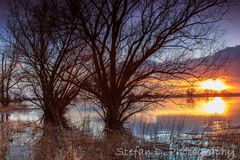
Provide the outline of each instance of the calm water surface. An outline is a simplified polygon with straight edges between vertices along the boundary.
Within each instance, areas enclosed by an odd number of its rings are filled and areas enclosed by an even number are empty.
[[[134,121],[135,125],[142,121],[144,124],[148,124],[153,127],[159,126],[158,129],[162,131],[170,131],[174,130],[189,131],[201,131],[206,129],[206,126],[212,125],[213,123],[217,124],[225,122],[232,126],[240,126],[240,97],[213,97],[209,98],[190,98],[172,99],[165,103],[164,107],[160,107],[156,106],[151,110],[147,111],[146,113],[142,113],[135,116]]]
[[[171,130],[175,127],[181,127],[177,129],[189,131],[201,129],[208,124],[209,121],[229,121],[232,125],[236,126],[240,126],[240,97],[214,97],[212,98],[188,98],[172,99],[163,104],[165,106],[160,106],[154,105],[152,109],[147,111],[143,113],[139,113],[133,117],[127,125],[127,126],[134,130],[138,130],[141,125],[149,125],[147,126],[157,125],[159,130]],[[98,115],[89,107],[81,105],[75,107],[71,107],[66,115],[66,116],[74,126],[80,126],[87,121],[92,129],[96,131],[100,130],[104,127],[102,121]],[[42,113],[40,110],[30,110],[22,111],[16,110],[8,114],[8,120],[13,121],[30,121],[34,122],[38,121],[41,117]],[[6,113],[2,113],[3,117]]]
[[[155,105],[151,110],[143,113],[139,113],[132,118],[126,126],[132,130],[137,135],[143,135],[147,138],[151,138],[152,134],[157,133],[161,139],[168,144],[168,138],[171,133],[181,133],[183,140],[194,132],[197,133],[208,130],[211,131],[217,129],[222,129],[226,124],[231,126],[238,127],[240,126],[240,97],[223,98],[219,97],[215,97],[213,98],[197,98],[189,99],[191,98],[172,99],[165,103],[164,107]],[[29,144],[36,139],[41,136],[41,131],[33,131],[26,124],[20,131],[21,137],[18,132],[7,133],[8,137],[7,140],[9,144],[7,155],[7,159],[11,159],[14,157],[18,159],[23,159],[33,153]],[[85,107],[88,105],[80,105],[77,107],[71,107],[66,115],[72,124],[76,126],[89,128],[94,134],[102,134],[102,130],[104,126],[102,121],[96,113],[89,107]],[[15,125],[10,125],[15,132],[14,126],[17,128],[21,122],[39,122],[42,115],[41,110],[36,110],[32,109],[23,111],[18,110],[7,113],[0,113],[0,124],[1,130],[4,134],[6,129],[10,129],[3,123],[7,121],[12,122]],[[164,136],[164,138],[160,137]]]

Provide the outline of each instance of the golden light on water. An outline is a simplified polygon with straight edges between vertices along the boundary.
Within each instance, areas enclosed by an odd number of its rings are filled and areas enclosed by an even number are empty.
[[[228,87],[223,81],[219,79],[215,80],[210,79],[205,81],[204,81],[200,83],[201,90],[202,89],[207,89],[211,90],[220,91],[228,89]]]
[[[169,107],[161,108],[157,108],[154,110],[149,111],[147,115],[151,115],[150,118],[153,118],[157,116],[161,116],[166,115],[164,116],[175,115],[188,115],[201,116],[218,115],[227,116],[229,113],[229,106],[230,100],[219,97],[216,97],[212,98],[199,98],[194,100],[196,101],[192,104],[187,103],[180,100],[184,100],[185,99],[180,99],[176,100],[176,103],[173,103],[169,102],[169,103],[165,105]],[[178,105],[181,104],[180,106]]]
[[[203,112],[210,114],[224,114],[225,111],[227,106],[225,102],[222,98],[218,97],[215,98],[207,102],[205,102],[201,103],[201,108]]]

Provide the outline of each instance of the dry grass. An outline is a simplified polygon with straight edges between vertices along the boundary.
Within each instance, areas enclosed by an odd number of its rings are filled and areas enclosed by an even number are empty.
[[[83,133],[80,130],[62,131],[59,133],[53,129],[48,130],[49,131],[51,130],[51,134],[45,135],[36,143],[38,150],[36,150],[37,155],[33,158],[39,160],[43,159],[68,160],[94,160],[98,159],[105,160],[120,160],[129,159],[128,155],[118,155],[117,152],[119,148],[123,148],[129,150],[138,146],[147,150],[153,149],[153,146],[146,145],[145,141],[137,139],[136,137],[115,135],[111,137],[95,137],[92,135]],[[146,155],[138,155],[130,157],[132,159],[147,159]]]
[[[172,159],[175,155],[169,156],[169,147],[167,144],[159,143],[159,140],[157,136],[152,139],[147,141],[141,136],[137,137],[129,135],[127,136],[116,135],[112,136],[103,136],[97,137],[87,131],[85,127],[80,128],[75,128],[71,130],[60,130],[54,127],[48,126],[41,126],[34,123],[12,122],[1,123],[0,143],[0,160],[4,160],[10,153],[10,145],[12,145],[13,141],[18,143],[17,148],[18,149],[25,146],[29,153],[30,154],[25,154],[21,153],[22,157],[15,156],[11,152],[11,159],[22,160],[95,160],[129,160]],[[214,148],[222,147],[226,148],[233,146],[237,149],[236,152],[239,152],[240,144],[239,132],[236,132],[236,129],[228,129],[224,132],[223,130],[216,131],[214,134],[204,133],[204,136],[199,138],[198,141],[203,141],[208,140],[209,144],[207,147],[216,147]],[[164,155],[153,156],[151,153],[143,154],[134,154],[134,149],[139,149],[152,152],[153,154],[156,148],[160,149],[164,151]],[[181,141],[178,133],[177,135],[170,135],[175,141],[169,142],[178,147],[192,147]],[[125,154],[120,154],[119,149],[129,151]],[[193,158],[184,156],[182,159],[191,159]],[[145,131],[149,126],[143,126]],[[154,135],[158,135],[156,128],[156,133],[151,133]],[[226,159],[226,157],[217,157],[219,158]],[[84,124],[84,126],[89,126],[89,124]],[[214,158],[216,157],[208,157],[208,159]],[[132,148],[132,154],[129,152]],[[194,141],[194,139],[190,139],[188,140]],[[144,135],[147,132],[143,132]],[[181,158],[177,157],[180,160]]]

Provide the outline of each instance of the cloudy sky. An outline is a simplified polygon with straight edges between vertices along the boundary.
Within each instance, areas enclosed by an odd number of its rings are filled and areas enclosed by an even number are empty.
[[[233,46],[240,45],[240,0],[231,0],[231,4],[230,2],[226,15],[223,17],[223,21],[219,23],[221,24],[220,25],[225,31],[224,39],[226,40],[226,45],[229,46]]]
[[[226,8],[228,8],[227,12],[223,18],[224,19],[220,22],[219,23],[220,26],[224,31],[225,32],[223,38],[225,41],[225,45],[228,46],[233,46],[240,45],[240,0],[227,0],[230,2],[229,5],[226,5]],[[7,5],[6,5],[8,0],[0,0],[0,24],[2,24],[4,23],[4,19],[6,19],[6,11]]]

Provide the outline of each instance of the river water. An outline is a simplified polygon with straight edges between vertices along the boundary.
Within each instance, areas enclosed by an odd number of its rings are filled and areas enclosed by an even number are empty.
[[[151,110],[146,111],[142,113],[139,113],[132,118],[126,126],[128,128],[130,128],[136,131],[138,126],[143,125],[157,125],[159,130],[163,131],[167,131],[171,130],[178,125],[182,131],[186,131],[199,130],[203,129],[210,121],[225,121],[230,123],[234,126],[240,126],[240,97],[213,97],[211,98],[186,98],[172,99],[165,102],[163,106],[154,105]],[[84,123],[90,123],[91,130],[100,131],[103,127],[102,121],[95,111],[93,111],[92,107],[86,107],[86,105],[80,105],[78,106],[70,107],[66,115],[66,116],[74,126],[80,126]],[[42,114],[41,110],[29,109],[31,110],[17,110],[7,113],[2,113],[1,112],[2,116],[8,116],[8,121],[15,121],[22,122],[20,121],[36,122],[40,120]],[[181,123],[181,127],[179,126]]]
[[[188,98],[170,99],[162,105],[164,106],[154,105],[151,110],[141,113],[136,114],[126,125],[126,127],[133,131],[134,134],[146,138],[150,138],[154,135],[159,135],[168,136],[177,132],[182,134],[191,133],[199,133],[209,131],[219,130],[230,127],[228,126],[239,128],[240,124],[240,97],[229,97],[225,98],[221,97],[214,97],[212,98]],[[25,110],[17,110],[6,113],[0,113],[1,127],[1,131],[5,132],[10,126],[13,131],[18,129],[21,124],[20,137],[18,132],[14,133],[7,133],[8,136],[7,143],[9,143],[7,159],[11,159],[14,157],[26,157],[33,153],[28,149],[32,146],[26,146],[29,142],[33,141],[41,136],[41,131],[32,131],[29,124],[40,125],[40,121],[42,114],[41,110],[37,109],[29,109]],[[101,136],[104,125],[100,117],[93,110],[90,106],[85,104],[85,105],[70,106],[66,116],[72,125],[85,129],[97,136]],[[0,132],[0,141],[2,141],[4,137],[3,138]],[[9,126],[5,124],[9,122],[13,123]],[[161,139],[165,140],[170,139],[163,137]]]

